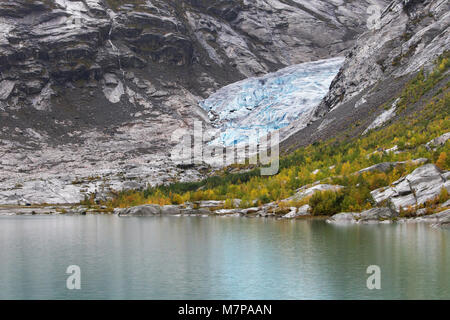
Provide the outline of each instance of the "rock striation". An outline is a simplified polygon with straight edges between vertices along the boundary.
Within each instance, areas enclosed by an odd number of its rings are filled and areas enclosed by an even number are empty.
[[[375,208],[358,213],[347,212],[345,213],[340,213],[332,216],[331,218],[327,219],[327,223],[338,224],[368,224],[387,223],[391,223],[393,218],[395,218],[398,214],[393,211],[389,208],[385,207]]]
[[[438,197],[442,189],[450,190],[449,172],[443,172],[433,164],[428,164],[418,168],[410,174],[393,183],[390,187],[378,189],[371,192],[371,194],[377,204],[380,204],[385,202],[389,203],[396,212],[398,212],[402,209],[407,209],[410,207],[414,207],[425,204],[425,203]]]

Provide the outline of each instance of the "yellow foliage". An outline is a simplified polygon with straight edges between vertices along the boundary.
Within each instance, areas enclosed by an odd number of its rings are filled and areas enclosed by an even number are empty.
[[[436,163],[436,166],[443,170],[447,169],[447,154],[446,152],[442,152],[439,157]]]
[[[347,175],[351,173],[351,166],[349,162],[345,162],[342,166],[341,171],[341,175]]]

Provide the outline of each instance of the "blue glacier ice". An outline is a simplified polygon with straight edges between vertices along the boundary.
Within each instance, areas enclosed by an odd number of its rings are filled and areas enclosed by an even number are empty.
[[[286,127],[292,122],[303,117],[308,118],[326,94],[332,81],[345,60],[341,57],[305,63],[287,67],[276,72],[259,77],[250,78],[225,86],[200,103],[201,107],[208,112],[213,123],[221,129],[217,140],[227,146],[244,142],[251,132],[259,131],[258,136],[265,135],[270,132]]]

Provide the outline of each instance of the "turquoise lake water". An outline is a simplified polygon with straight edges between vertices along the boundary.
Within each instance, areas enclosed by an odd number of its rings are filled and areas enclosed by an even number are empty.
[[[0,216],[0,299],[445,299],[450,299],[450,231],[434,229],[424,224],[364,225],[336,226],[318,220],[284,221],[222,217],[186,217],[120,218],[116,216],[86,216]],[[66,286],[66,268],[72,264],[80,267],[81,290],[69,290]],[[365,284],[369,275],[365,271],[372,264],[381,268],[381,290],[369,290]]]

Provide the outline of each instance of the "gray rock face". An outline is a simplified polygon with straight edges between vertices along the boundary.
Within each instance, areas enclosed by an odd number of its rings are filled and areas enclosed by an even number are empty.
[[[393,218],[397,216],[397,213],[388,208],[375,208],[358,213],[352,212],[348,212],[340,213],[336,214],[327,220],[328,223],[343,224],[350,224],[354,223],[365,224],[388,223],[391,223]]]
[[[354,213],[349,212],[345,213],[341,213],[334,215],[330,218],[326,220],[327,223],[336,224],[352,224],[357,223],[357,219],[359,219],[360,215],[360,213]]]
[[[239,216],[241,214],[241,210],[237,209],[222,209],[214,211],[214,214],[220,216]]]
[[[432,165],[424,166],[417,169],[407,177],[407,181],[408,181],[415,196],[418,204],[422,204],[429,200],[434,198],[439,195],[439,194],[444,187],[449,191],[450,189],[450,184],[444,177],[441,172],[436,166]]]
[[[176,129],[191,128],[194,121],[200,121],[210,128],[207,116],[197,102],[222,86],[249,76],[259,75],[288,65],[340,55],[353,44],[357,36],[366,30],[367,9],[374,1],[301,1],[261,0],[199,1],[195,0],[153,1],[67,0],[8,0],[0,2],[0,141],[2,152],[0,163],[0,203],[78,201],[88,194],[125,188],[124,182],[133,181],[143,187],[171,181],[180,176],[188,181],[202,176],[195,168],[187,172],[171,162],[168,152],[175,145],[170,136]],[[50,197],[31,186],[36,183],[51,184],[55,179],[64,182]],[[376,0],[382,7],[388,0]],[[84,181],[72,186],[70,181]]]
[[[12,92],[14,88],[15,84],[15,82],[10,80],[5,80],[0,83],[0,100],[7,100]]]
[[[186,209],[180,206],[174,205],[158,206],[160,205],[149,204],[151,205],[145,205],[133,207],[123,209],[119,209],[115,212],[120,216],[155,216],[171,216],[199,214],[211,214],[211,211],[204,209],[199,209],[195,210],[191,209]]]
[[[393,220],[390,220],[398,215],[389,208],[383,207],[385,208],[375,208],[359,213],[340,213],[332,216],[331,218],[327,219],[327,223],[340,224],[368,224],[389,223]]]
[[[448,209],[441,212],[430,215],[425,216],[414,219],[417,222],[433,223],[433,226],[439,227],[443,226],[444,227],[448,227],[450,219],[450,209]]]
[[[391,169],[395,167],[396,163],[390,162],[383,162],[385,163],[380,163],[367,168],[361,169],[363,170],[358,171],[358,173],[371,172],[377,171],[386,172],[390,171]]]
[[[428,148],[433,148],[441,146],[446,144],[445,143],[450,139],[450,132],[447,132],[441,136],[434,139],[427,143],[426,146]]]
[[[433,227],[438,228],[444,228],[449,229],[450,227],[450,210],[445,210],[447,211],[442,212],[439,217],[437,222],[432,225]]]
[[[361,213],[358,222],[361,223],[378,223],[388,221],[398,215],[395,212],[388,208],[374,208],[369,210],[368,210]]]
[[[422,204],[437,197],[443,188],[446,188],[450,192],[450,183],[446,175],[439,170],[434,164],[427,164],[417,169],[407,176],[393,183],[392,187],[378,189],[371,192],[371,194],[377,204],[386,201],[390,202],[395,210],[399,212],[401,208],[406,209],[411,206],[412,207]]]
[[[424,164],[428,162],[428,159],[424,158],[419,158],[421,159],[410,160],[412,161],[392,162],[388,162],[380,163],[358,171],[359,174],[366,172],[372,172],[376,171],[387,172],[391,170],[396,167],[410,163],[416,165]]]
[[[211,215],[211,211],[207,209],[181,209],[180,215],[194,216],[207,216]]]
[[[262,209],[258,207],[253,207],[251,208],[243,209],[242,208],[241,213],[243,216],[250,215],[255,215]]]
[[[441,204],[441,207],[450,207],[450,200],[447,200],[445,203]]]
[[[294,219],[298,217],[309,215],[310,206],[309,205],[305,205],[299,208],[291,208],[291,212],[288,213],[281,218],[285,219]]]
[[[161,206],[161,214],[164,215],[177,215],[181,214],[181,210],[179,206],[175,205],[167,205],[165,206]]]
[[[328,191],[333,191],[337,192],[343,188],[343,186],[336,185],[322,184],[315,184],[317,185],[310,186],[306,186],[299,189],[296,194],[282,201],[296,201],[301,200],[307,197],[312,195],[317,192]]]

